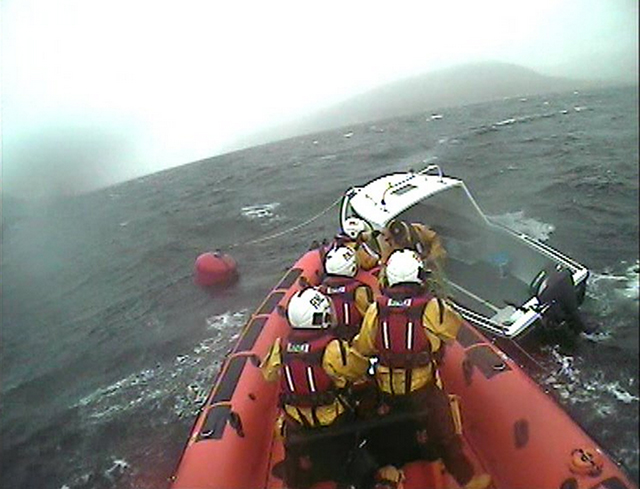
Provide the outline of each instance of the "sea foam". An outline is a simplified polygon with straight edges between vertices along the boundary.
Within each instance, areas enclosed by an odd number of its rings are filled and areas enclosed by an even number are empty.
[[[491,220],[503,225],[519,233],[521,233],[540,241],[547,241],[552,233],[555,231],[555,226],[552,224],[539,221],[533,218],[525,217],[523,210],[494,216],[488,216]]]

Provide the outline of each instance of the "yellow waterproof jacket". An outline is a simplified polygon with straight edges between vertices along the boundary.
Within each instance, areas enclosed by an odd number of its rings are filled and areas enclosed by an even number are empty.
[[[355,305],[357,309],[363,317],[366,313],[369,307],[373,302],[373,291],[368,285],[364,284],[355,289],[354,295],[355,301]]]
[[[434,299],[428,302],[423,314],[422,323],[431,345],[432,352],[436,353],[442,347],[442,343],[455,339],[463,320],[458,313],[451,308],[444,300]],[[352,342],[352,350],[358,354],[367,357],[373,357],[378,353],[375,343],[377,332],[379,325],[377,304],[373,303],[369,308],[364,318],[361,329]],[[402,369],[393,369],[393,378],[389,368],[379,365],[376,371],[376,381],[381,391],[389,394],[405,393],[405,383],[406,371]],[[411,372],[411,388],[412,392],[432,382],[437,375],[432,364],[427,366],[414,368]]]
[[[356,259],[359,269],[366,270],[370,270],[379,264],[380,260],[380,255],[368,244],[360,240],[350,242],[345,245],[354,249],[356,253]]]
[[[350,382],[358,381],[364,377],[369,366],[368,360],[355,352],[350,350],[347,341],[336,339],[326,345],[322,361],[322,366],[325,371],[333,380],[336,386],[340,388],[344,387]],[[314,422],[312,412],[314,408],[316,416],[321,426],[329,425],[335,421],[338,416],[344,412],[346,408],[340,400],[336,399],[332,404],[312,408],[304,407],[297,407],[285,404],[283,408],[286,414],[291,418],[302,425],[313,426]],[[264,358],[260,366],[265,380],[272,382],[278,380],[281,374],[282,366],[281,339],[277,338]],[[343,350],[346,354],[346,362],[343,363]]]
[[[410,223],[412,230],[406,229],[407,242],[396,242],[389,232],[385,231],[383,239],[380,240],[381,248],[381,261],[385,264],[391,253],[396,250],[406,248],[412,248],[415,246],[414,237],[418,239],[423,246],[425,250],[422,258],[432,263],[441,268],[447,254],[437,233],[427,226],[420,223]]]

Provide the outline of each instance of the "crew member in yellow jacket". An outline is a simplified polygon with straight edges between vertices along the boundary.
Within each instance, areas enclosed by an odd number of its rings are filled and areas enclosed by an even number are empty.
[[[351,381],[355,381],[363,377],[370,365],[367,359],[351,351],[347,341],[338,338],[335,333],[335,316],[329,298],[316,289],[308,288],[293,295],[287,307],[287,316],[291,329],[287,338],[277,338],[260,365],[266,381],[280,380],[280,404],[284,414],[285,480],[291,489],[304,489],[321,480],[346,481],[345,463],[355,443],[355,432],[351,431],[334,436],[313,436],[332,426],[350,421],[353,412],[344,390]]]
[[[375,376],[382,400],[379,415],[400,415],[401,421],[374,428],[368,435],[368,442],[379,465],[400,467],[408,462],[419,459],[432,459],[434,453],[443,460],[446,468],[464,489],[484,489],[491,483],[488,474],[473,476],[473,467],[463,452],[461,440],[455,429],[448,398],[437,375],[437,364],[443,352],[444,342],[455,339],[463,320],[445,301],[427,292],[425,288],[425,281],[428,273],[420,256],[413,250],[395,250],[389,257],[385,270],[387,287],[370,307],[365,315],[361,329],[352,342],[352,349],[363,356],[379,358]],[[388,487],[396,487],[390,482]]]
[[[382,233],[383,239],[380,240],[381,250],[381,261],[385,263],[393,251],[401,249],[411,249],[417,252],[426,263],[429,268],[436,268],[441,272],[447,254],[437,233],[427,226],[421,223],[408,223],[399,219],[393,219],[387,224]]]
[[[380,260],[381,256],[379,244],[376,238],[381,232],[371,230],[371,226],[365,221],[358,217],[353,216],[346,219],[343,224],[341,232],[335,239],[336,246],[345,245],[355,249],[358,263],[358,268],[365,270],[370,270],[380,264]]]

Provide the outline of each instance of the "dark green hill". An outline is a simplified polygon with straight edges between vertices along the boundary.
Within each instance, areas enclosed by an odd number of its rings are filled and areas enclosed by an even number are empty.
[[[486,62],[463,65],[395,81],[357,95],[307,116],[254,134],[242,141],[242,146],[249,146],[303,134],[312,133],[361,123],[377,121],[418,112],[426,112],[448,107],[465,105],[498,99],[581,89],[608,85],[604,82],[577,80],[547,76],[517,65],[495,62]]]

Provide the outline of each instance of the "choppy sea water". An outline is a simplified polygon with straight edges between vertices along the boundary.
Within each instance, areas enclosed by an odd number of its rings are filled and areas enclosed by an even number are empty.
[[[338,224],[336,207],[297,231],[254,245],[242,244],[295,226],[324,211],[351,185],[362,184],[381,174],[438,163],[447,174],[463,178],[486,213],[559,249],[591,268],[592,274],[582,312],[586,320],[601,325],[597,334],[578,337],[571,345],[542,342],[530,352],[545,370],[535,378],[556,396],[575,419],[638,479],[638,319],[638,92],[636,87],[510,99],[431,112],[292,139],[213,158],[66,200],[36,211],[21,212],[4,203],[2,244],[2,376],[0,402],[2,456],[1,487],[57,489],[156,489],[166,487],[198,410],[225,355],[237,337],[238,331],[272,286],[313,240],[332,236]],[[218,248],[230,251],[239,263],[240,280],[230,288],[213,293],[197,288],[192,281],[193,262],[200,253]]]

